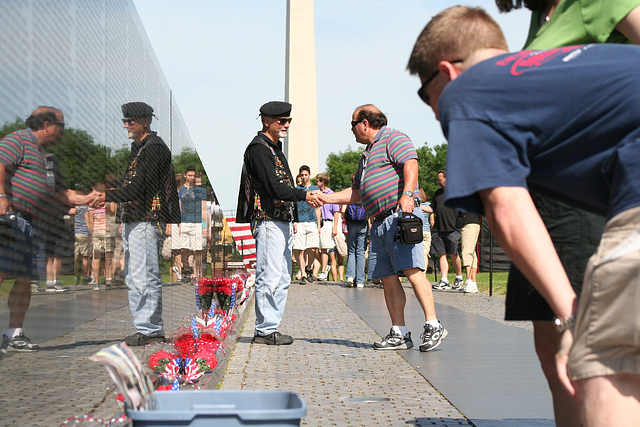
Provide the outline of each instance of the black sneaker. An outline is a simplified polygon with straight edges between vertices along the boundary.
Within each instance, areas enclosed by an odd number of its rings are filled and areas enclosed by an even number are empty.
[[[291,336],[282,334],[277,331],[267,335],[254,335],[253,340],[252,338],[252,343],[256,344],[277,345],[288,345],[292,344],[294,340]]]
[[[3,340],[2,344],[0,348],[0,353],[5,354],[8,349],[16,351],[26,352],[35,351],[39,349],[38,344],[34,343],[27,337],[26,337],[22,331],[20,334],[10,339],[7,335],[3,335]]]
[[[462,288],[463,280],[460,278],[458,278],[456,277],[452,286],[450,287],[454,290],[459,290]]]
[[[424,332],[420,335],[423,342],[419,347],[421,352],[425,352],[430,351],[438,347],[444,338],[448,336],[448,331],[439,323],[439,327],[434,327],[425,323],[424,328]]]
[[[164,335],[149,336],[139,332],[124,338],[122,341],[126,343],[129,346],[143,346],[152,343],[159,343],[167,341]]]
[[[303,276],[299,281],[299,284],[302,285],[306,285],[308,281],[307,282],[307,277]]]
[[[307,278],[312,277],[313,277],[313,268],[305,268],[305,271]]]
[[[413,343],[411,337],[411,333],[409,332],[403,337],[399,334],[397,334],[391,327],[390,333],[384,337],[382,341],[373,343],[373,348],[377,350],[407,350],[413,348]]]

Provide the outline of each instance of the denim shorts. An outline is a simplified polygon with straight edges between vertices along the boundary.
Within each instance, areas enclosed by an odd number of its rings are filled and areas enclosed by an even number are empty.
[[[372,225],[370,237],[369,270],[371,278],[378,278],[401,274],[405,269],[418,268],[425,270],[424,250],[422,242],[414,245],[407,245],[395,240],[395,236],[397,228],[397,218],[394,214],[381,221],[374,221]],[[422,219],[424,217],[420,208],[416,208],[412,213]]]
[[[32,280],[38,279],[37,270],[35,267],[34,258],[37,251],[32,225],[24,219],[16,216],[10,221],[12,228],[10,241],[4,240],[0,246],[0,271],[7,272],[11,278],[26,278]]]

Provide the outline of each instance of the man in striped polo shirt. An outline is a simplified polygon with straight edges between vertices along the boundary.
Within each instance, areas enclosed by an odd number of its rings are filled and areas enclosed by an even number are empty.
[[[68,206],[90,203],[92,197],[79,195],[75,191],[67,189],[61,182],[54,179],[54,160],[46,161],[46,148],[59,143],[64,133],[64,119],[62,111],[51,107],[38,107],[25,122],[27,129],[14,132],[0,140],[0,282],[10,276],[16,278],[8,299],[9,313],[9,327],[0,347],[0,358],[10,349],[18,351],[33,351],[38,349],[38,345],[25,336],[22,328],[31,297],[31,280],[39,279],[34,257],[37,252],[38,239],[34,239],[34,228],[42,227],[43,212],[41,207],[50,199],[49,194],[54,193],[57,201]]]
[[[431,286],[424,273],[425,266],[422,243],[407,245],[393,239],[397,229],[398,213],[413,212],[416,216],[423,217],[419,204],[418,173],[417,153],[411,140],[403,132],[387,127],[387,118],[376,106],[368,104],[356,108],[352,115],[351,128],[356,140],[367,147],[361,158],[352,187],[333,194],[314,193],[315,203],[320,205],[325,203],[350,204],[361,201],[367,215],[373,219],[370,237],[369,273],[371,278],[378,278],[382,280],[385,298],[392,323],[391,331],[382,341],[372,344],[375,350],[405,350],[413,347],[411,333],[407,331],[404,318],[405,294],[399,279],[399,273],[407,277],[425,314],[425,321],[420,352],[434,350],[449,333],[437,320]]]

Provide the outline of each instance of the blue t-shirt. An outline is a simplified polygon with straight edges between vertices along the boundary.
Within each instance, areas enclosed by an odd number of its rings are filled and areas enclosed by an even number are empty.
[[[430,233],[431,229],[430,223],[429,220],[430,214],[427,213],[423,211],[423,233]],[[429,206],[432,204],[429,202],[425,202],[421,203],[421,206]]]
[[[484,189],[506,186],[526,187],[610,218],[623,211],[640,205],[640,95],[640,47],[624,45],[584,45],[540,51],[526,51],[498,56],[472,66],[446,87],[438,105],[443,132],[448,141],[447,182],[446,201],[452,207],[482,213],[482,207],[477,192]]]
[[[89,235],[90,233],[88,227],[86,223],[85,216],[89,209],[87,205],[76,205],[75,224],[75,234],[80,234]]]
[[[309,205],[306,201],[298,201],[297,204],[298,214],[298,218],[299,222],[316,222],[315,209]],[[296,186],[297,189],[302,189],[308,191],[319,190],[319,186],[311,185],[308,187],[300,186]]]
[[[197,186],[189,188],[183,185],[179,190],[179,196],[181,204],[181,221],[184,223],[202,223],[202,201],[207,199],[207,192],[205,188]]]

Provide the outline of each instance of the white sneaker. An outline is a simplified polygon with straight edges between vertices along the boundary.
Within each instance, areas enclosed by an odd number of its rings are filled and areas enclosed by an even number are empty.
[[[432,284],[432,289],[442,290],[445,289],[450,289],[451,287],[449,284],[448,280],[447,280],[443,278],[440,281],[434,284]]]
[[[477,285],[476,282],[474,282],[468,281],[468,282],[464,288],[463,287],[462,292],[467,293],[477,293],[478,291]]]
[[[176,275],[176,279],[177,277],[178,281],[181,281],[182,279],[182,274],[180,272],[178,267],[173,265],[172,270]]]
[[[317,277],[317,280],[320,281],[326,281],[327,279],[327,273],[319,273]]]
[[[357,283],[356,286],[358,288],[364,288],[364,283]]]

